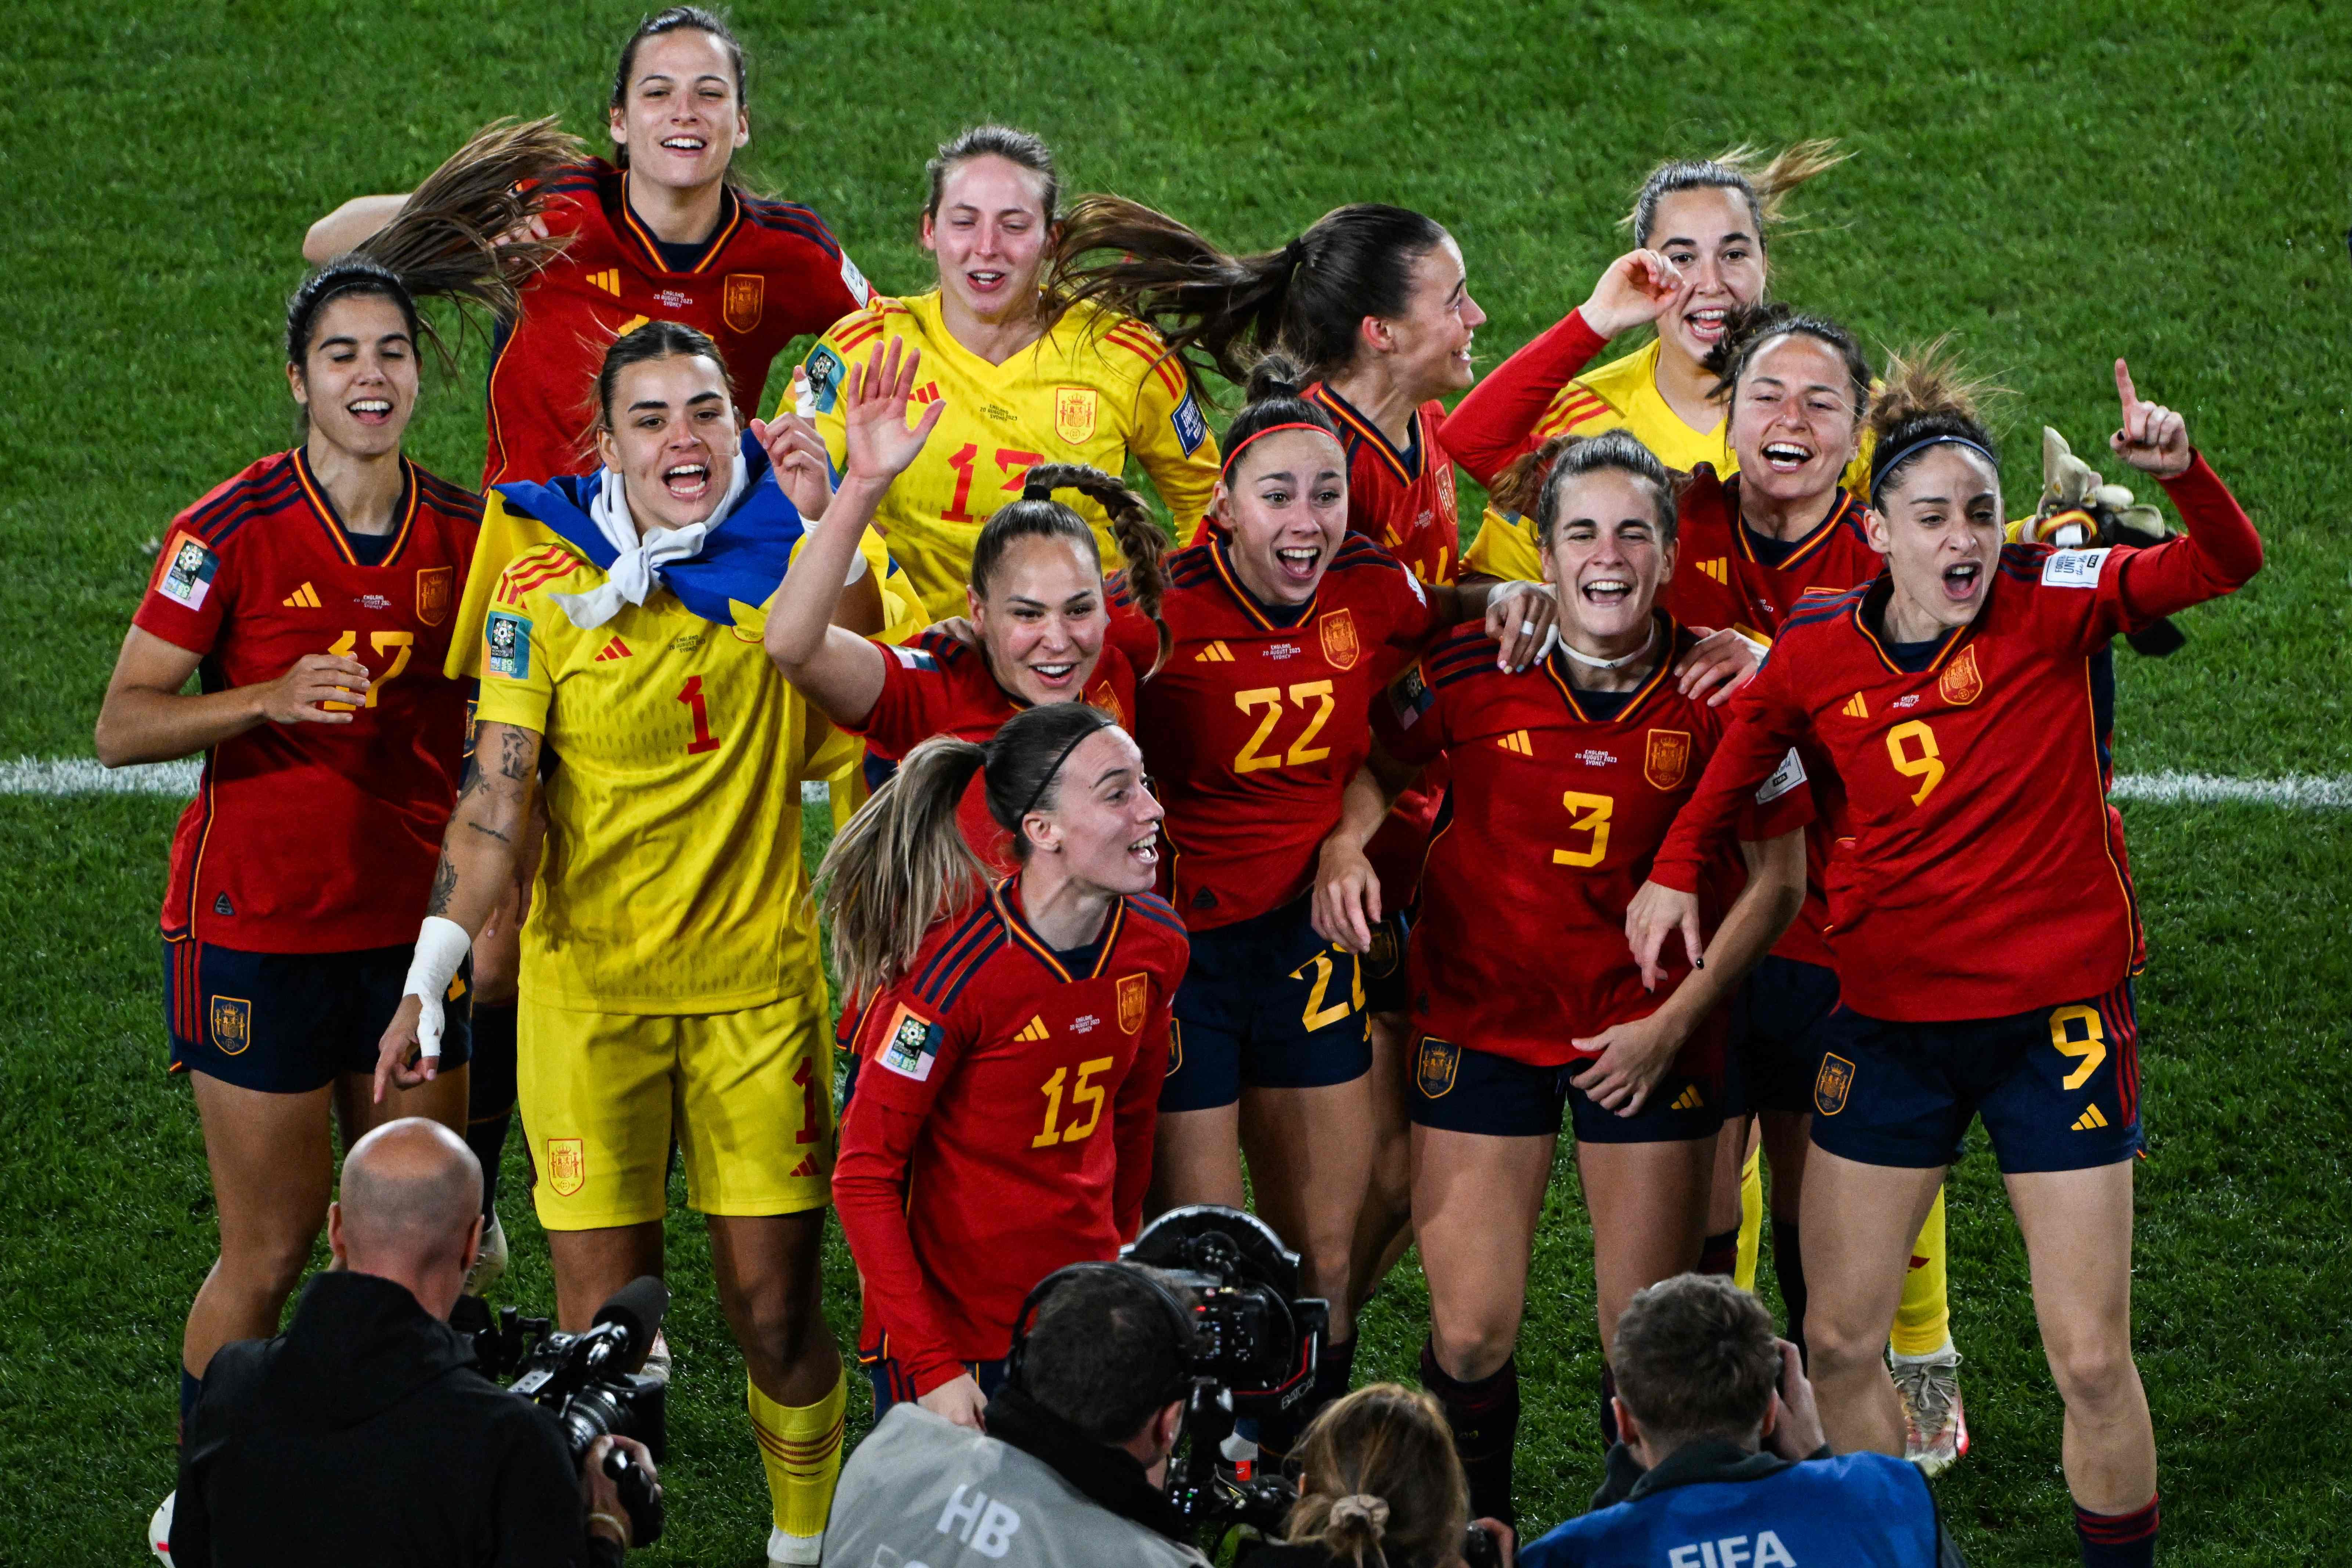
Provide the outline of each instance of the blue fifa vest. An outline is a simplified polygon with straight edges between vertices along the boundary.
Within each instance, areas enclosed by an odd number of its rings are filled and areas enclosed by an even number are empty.
[[[1935,1568],[1937,1557],[1937,1522],[1926,1482],[1912,1464],[1886,1455],[1856,1453],[1797,1463],[1752,1479],[1693,1482],[1664,1489],[1567,1521],[1525,1548],[1517,1557],[1522,1568]]]

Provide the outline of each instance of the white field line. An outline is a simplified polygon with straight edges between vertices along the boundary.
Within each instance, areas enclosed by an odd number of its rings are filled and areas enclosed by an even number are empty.
[[[2305,810],[2352,807],[2352,775],[2290,775],[2275,778],[2232,778],[2167,770],[2116,777],[2113,793],[2119,800],[2163,803],[2247,802]],[[23,757],[0,763],[0,795],[63,796],[100,794],[133,794],[186,797],[195,791],[199,766],[194,760],[108,770],[91,759],[40,759]],[[803,802],[813,804],[827,799],[825,784],[814,781],[803,785]]]

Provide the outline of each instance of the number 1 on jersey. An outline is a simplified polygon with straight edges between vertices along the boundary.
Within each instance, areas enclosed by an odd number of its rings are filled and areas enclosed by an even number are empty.
[[[688,754],[700,754],[717,750],[721,743],[709,728],[707,699],[702,691],[702,678],[698,674],[689,678],[675,699],[688,707],[691,713],[693,734],[686,749]]]

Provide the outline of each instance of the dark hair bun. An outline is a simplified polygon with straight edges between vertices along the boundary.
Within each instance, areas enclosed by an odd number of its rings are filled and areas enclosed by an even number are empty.
[[[1305,372],[1289,355],[1278,349],[1263,354],[1251,367],[1244,391],[1246,403],[1255,403],[1278,398],[1297,399],[1300,395],[1307,380]]]

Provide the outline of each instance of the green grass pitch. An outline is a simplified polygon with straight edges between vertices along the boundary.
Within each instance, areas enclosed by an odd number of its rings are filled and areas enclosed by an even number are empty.
[[[1775,250],[1778,291],[1896,343],[1948,331],[2009,385],[2012,502],[2034,483],[2033,429],[2046,420],[2093,453],[2116,416],[2107,362],[2127,353],[2145,394],[2178,406],[2266,532],[2270,567],[2236,600],[2186,616],[2191,647],[2168,665],[2121,656],[2120,767],[2246,776],[2347,772],[2346,542],[2347,189],[2340,155],[2352,122],[2352,37],[2325,4],[1858,5],[1460,4],[841,5],[738,8],[756,53],[750,169],[767,187],[816,205],[880,288],[913,291],[929,275],[911,237],[924,155],[961,123],[998,117],[1044,132],[1061,151],[1067,190],[1120,190],[1248,246],[1276,244],[1339,202],[1384,198],[1437,215],[1462,240],[1489,363],[1576,302],[1611,255],[1629,186],[1655,157],[1834,133],[1859,155],[1799,198],[1810,220]],[[131,4],[10,9],[0,22],[0,158],[10,198],[1,235],[0,758],[87,756],[99,693],[149,563],[138,547],[208,486],[289,437],[277,325],[306,223],[350,193],[404,188],[488,118],[554,111],[592,135],[630,4]],[[2141,992],[2151,1158],[2141,1166],[2136,1342],[2156,1415],[2171,1561],[2263,1564],[2321,1557],[2347,1509],[2347,1135],[2345,910],[2352,902],[2352,827],[2341,813],[2133,804],[2126,810],[2155,950]],[[129,1563],[171,1475],[174,1363],[183,1311],[215,1246],[201,1143],[185,1090],[163,1076],[153,918],[175,804],[151,798],[0,799],[0,1561]],[[1989,1159],[1979,1154],[1955,1179],[1953,1301],[1976,1450],[1937,1489],[1973,1563],[2071,1562],[2056,1399],[2037,1349],[2020,1246]],[[672,1531],[645,1562],[736,1564],[757,1559],[766,1512],[734,1352],[711,1299],[700,1226],[674,1225]],[[1523,1351],[1522,1507],[1538,1526],[1576,1510],[1598,1478],[1588,1240],[1565,1163],[1541,1243]],[[411,450],[452,479],[479,473],[478,360],[431,389]],[[1425,1313],[1410,1260],[1367,1317],[1360,1374],[1411,1379]],[[545,1310],[552,1293],[510,1148],[511,1300]],[[855,1328],[853,1273],[835,1245],[828,1302],[845,1345]]]

